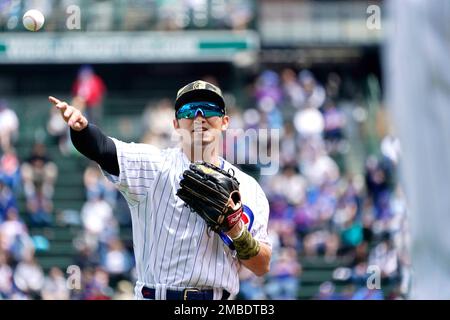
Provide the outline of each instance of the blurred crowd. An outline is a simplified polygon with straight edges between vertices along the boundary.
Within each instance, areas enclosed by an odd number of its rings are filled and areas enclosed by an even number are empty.
[[[42,143],[37,143],[32,146],[29,156],[20,160],[15,151],[15,144],[18,139],[19,120],[15,111],[11,109],[3,99],[0,103],[0,134],[1,138],[0,161],[0,299],[18,299],[39,297],[45,293],[57,272],[55,271],[47,277],[35,259],[35,251],[46,245],[47,238],[29,235],[29,227],[47,227],[53,224],[53,203],[54,185],[58,175],[58,169],[46,152],[46,146]],[[18,198],[23,197],[24,208],[20,208]]]
[[[108,1],[92,0],[88,1],[74,0],[67,1],[43,0],[5,0],[0,2],[0,31],[21,31],[25,30],[22,25],[22,16],[28,9],[39,9],[46,18],[44,30],[49,31],[68,31],[65,19],[79,11],[73,9],[74,5],[81,9],[79,13],[84,17],[80,21],[80,29],[87,31],[146,31],[150,30],[171,31],[193,29],[216,29],[239,30],[249,29],[254,24],[255,14],[254,1],[250,0],[147,0],[122,1],[118,0]]]
[[[47,149],[48,146],[55,147],[63,157],[73,156],[69,135],[69,130],[56,109],[50,109],[47,125],[47,137],[37,141],[27,149],[29,154],[20,158],[16,152],[16,145],[19,140],[19,117],[6,100],[0,100],[0,299],[133,299],[133,286],[131,282],[134,263],[132,252],[132,244],[121,241],[119,233],[120,225],[129,229],[131,222],[126,203],[113,186],[104,179],[97,165],[87,165],[83,177],[86,201],[79,212],[70,207],[60,211],[54,209],[55,184],[59,174],[58,166],[52,159]],[[102,80],[95,74],[90,66],[82,66],[73,84],[72,103],[82,110],[91,122],[98,124],[101,120],[102,101],[105,90]],[[53,227],[75,227],[79,232],[73,236],[73,248],[75,252],[71,262],[80,269],[71,276],[66,271],[55,266],[46,271],[38,262],[37,254],[50,252],[57,244],[51,243]]]
[[[131,280],[134,262],[130,244],[125,245],[120,239],[119,226],[129,228],[131,223],[126,204],[118,194],[114,186],[104,179],[97,165],[91,164],[85,170],[83,178],[86,200],[80,212],[73,210],[66,210],[57,216],[53,207],[53,197],[58,176],[58,168],[48,154],[45,143],[37,142],[32,146],[30,155],[23,160],[19,159],[14,150],[14,142],[17,135],[18,120],[14,129],[0,126],[0,130],[11,144],[2,145],[0,161],[0,299],[133,299]],[[36,253],[48,251],[52,245],[45,235],[56,226],[76,227],[80,230],[73,240],[73,245],[76,253],[73,257],[73,265],[80,269],[79,274],[75,274],[71,277],[63,270],[57,267],[51,267],[46,274],[36,258]],[[17,120],[15,112],[8,107],[6,102],[2,100],[0,111],[0,123],[3,115]],[[34,234],[30,234],[30,229],[44,231]],[[20,208],[20,198],[25,206]],[[73,279],[74,286],[69,285]]]
[[[269,234],[273,245],[273,253],[269,275],[257,277],[243,267],[240,272],[241,288],[238,299],[297,299],[303,287],[302,280],[307,271],[306,261],[324,261],[336,266],[314,295],[316,299],[397,299],[405,297],[409,263],[406,247],[407,240],[406,205],[404,196],[396,178],[396,167],[399,160],[400,148],[397,138],[389,134],[382,138],[377,154],[367,156],[362,172],[351,171],[347,159],[351,149],[348,128],[354,120],[341,99],[341,78],[335,73],[328,74],[322,84],[310,70],[285,69],[278,72],[270,70],[262,71],[251,84],[247,101],[239,102],[230,94],[226,96],[231,129],[274,129],[279,133],[279,146],[266,135],[264,142],[268,147],[267,154],[280,170],[274,175],[261,175],[263,164],[258,162],[242,164],[242,168],[258,179],[268,198],[270,206]],[[85,202],[80,211],[68,210],[55,217],[53,200],[59,169],[47,152],[45,143],[36,142],[27,158],[19,159],[14,150],[18,137],[19,119],[5,100],[0,102],[0,299],[132,299],[135,274],[132,241],[120,231],[130,231],[131,222],[127,204],[111,183],[107,181],[96,163],[89,163],[84,170],[83,179]],[[50,244],[44,233],[30,235],[29,228],[49,229],[60,224],[80,230],[73,237],[73,263],[80,271],[70,275],[55,266],[46,272],[36,261],[36,252],[49,250]],[[150,143],[163,148],[173,145],[173,128],[169,125],[173,117],[172,99],[167,98],[148,103],[142,118],[143,130],[141,142]],[[52,110],[47,127],[48,135],[57,138],[50,141],[66,158],[71,156],[64,147],[68,145],[67,132],[57,113]],[[243,132],[236,134],[234,144],[224,139],[224,149],[246,154]],[[89,99],[75,82],[72,94],[75,102],[80,99],[83,104]],[[86,108],[84,112],[97,121],[102,120]],[[249,150],[257,150],[258,140],[250,142]],[[91,69],[81,68],[78,81]],[[24,199],[25,207],[19,208],[19,197]],[[213,77],[206,77],[208,81],[221,85]],[[381,290],[386,285],[390,290]]]
[[[296,299],[302,288],[302,262],[322,258],[325,262],[342,264],[332,274],[331,278],[323,283],[316,295],[316,299],[366,299],[401,298],[400,289],[402,274],[408,265],[408,257],[405,250],[405,224],[406,204],[395,175],[399,152],[398,140],[388,135],[382,140],[380,154],[368,156],[363,173],[356,173],[348,168],[346,160],[350,149],[347,129],[354,120],[340,104],[340,89],[341,81],[338,75],[330,72],[322,85],[310,71],[285,69],[280,72],[266,71],[259,76],[254,87],[254,109],[247,109],[242,116],[245,127],[272,128],[281,129],[278,160],[280,171],[274,176],[261,176],[260,181],[270,203],[269,233],[273,242],[273,259],[270,273],[263,281],[244,272],[242,276],[242,297],[253,299]],[[379,285],[368,285],[374,272],[379,272]],[[252,124],[245,121],[247,112],[252,112]],[[388,284],[395,289],[387,292],[381,289]]]

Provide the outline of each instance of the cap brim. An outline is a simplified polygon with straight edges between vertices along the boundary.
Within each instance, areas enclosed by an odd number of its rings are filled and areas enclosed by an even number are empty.
[[[175,110],[178,110],[182,106],[187,103],[204,101],[211,102],[216,104],[225,110],[225,103],[223,98],[219,95],[210,90],[202,89],[198,89],[190,91],[185,93],[178,98],[175,103]]]

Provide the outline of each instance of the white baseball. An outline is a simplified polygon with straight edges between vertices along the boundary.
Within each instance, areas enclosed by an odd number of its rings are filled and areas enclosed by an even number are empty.
[[[23,19],[23,24],[26,29],[30,31],[37,31],[43,27],[45,20],[44,15],[39,11],[35,9],[31,9],[24,14]]]

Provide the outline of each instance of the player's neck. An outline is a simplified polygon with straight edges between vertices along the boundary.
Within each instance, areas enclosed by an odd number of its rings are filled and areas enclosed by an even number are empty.
[[[220,166],[220,160],[219,155],[218,148],[210,147],[209,146],[201,148],[197,148],[192,146],[186,146],[182,148],[184,153],[191,162],[200,161],[204,161],[213,164],[217,166]]]

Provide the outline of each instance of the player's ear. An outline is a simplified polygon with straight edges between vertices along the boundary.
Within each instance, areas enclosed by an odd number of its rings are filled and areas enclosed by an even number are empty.
[[[228,128],[229,122],[229,116],[226,115],[222,117],[222,124],[221,126],[222,130],[226,130]]]
[[[173,125],[175,129],[179,129],[179,124],[178,119],[173,119]]]

